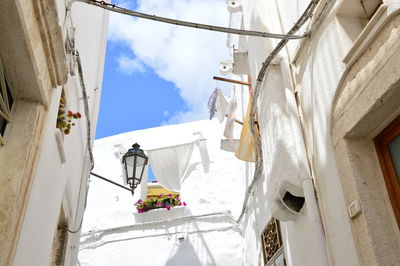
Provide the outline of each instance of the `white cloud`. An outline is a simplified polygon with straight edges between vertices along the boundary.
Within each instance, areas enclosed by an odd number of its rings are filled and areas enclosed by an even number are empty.
[[[136,59],[133,59],[123,55],[122,55],[117,59],[118,61],[118,70],[126,74],[131,74],[135,72],[145,72],[145,68],[142,62]]]
[[[110,40],[122,43],[130,48],[136,58],[120,57],[119,62],[120,70],[129,73],[136,71],[143,71],[145,66],[153,69],[156,74],[163,79],[174,83],[189,108],[189,112],[177,112],[167,123],[177,123],[207,118],[206,103],[215,86],[212,76],[219,74],[218,66],[220,61],[229,58],[229,52],[225,45],[227,36],[223,33],[219,33],[176,26],[142,19],[138,19],[114,13],[110,17]],[[225,26],[228,24],[229,15],[226,9],[226,0],[139,0],[137,10],[141,12],[159,15],[177,19],[209,24]]]

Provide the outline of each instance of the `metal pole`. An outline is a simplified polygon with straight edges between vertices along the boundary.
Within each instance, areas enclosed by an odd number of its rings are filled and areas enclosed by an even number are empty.
[[[128,188],[117,183],[106,178],[92,172],[90,174],[96,177],[112,184],[124,189],[130,191],[128,192],[132,192],[131,189]]]
[[[251,87],[251,83],[250,82],[246,82],[237,80],[230,79],[214,76],[213,75],[213,79],[216,80],[232,83],[243,85]]]

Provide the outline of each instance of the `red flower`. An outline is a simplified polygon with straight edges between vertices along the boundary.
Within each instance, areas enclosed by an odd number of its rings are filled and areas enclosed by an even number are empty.
[[[80,112],[77,112],[78,119],[79,118],[81,118],[81,116]]]
[[[68,116],[73,116],[73,112],[70,110],[68,110]]]

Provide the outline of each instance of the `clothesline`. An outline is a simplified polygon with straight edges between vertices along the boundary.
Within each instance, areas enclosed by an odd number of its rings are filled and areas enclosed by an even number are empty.
[[[205,141],[208,139],[204,138],[202,139],[194,140],[189,142],[173,145],[165,146],[157,148],[151,149],[144,149],[144,151],[154,151],[164,149],[175,147],[183,146],[189,144],[194,143],[198,141]]]

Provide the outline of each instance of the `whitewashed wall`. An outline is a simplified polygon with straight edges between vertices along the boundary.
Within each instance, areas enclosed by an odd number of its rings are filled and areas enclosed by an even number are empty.
[[[95,145],[96,166],[93,172],[122,184],[121,167],[114,154],[117,149],[114,145],[120,144],[127,148],[137,141],[144,150],[186,143],[199,137],[192,133],[201,132],[206,140],[202,142],[207,149],[200,150],[198,146],[194,148],[188,171],[183,180],[181,194],[181,199],[187,203],[187,207],[178,207],[168,211],[164,209],[152,210],[143,214],[137,214],[134,204],[141,192],[137,190],[133,199],[129,192],[93,177],[91,179],[88,201],[83,228],[79,258],[80,265],[221,265],[242,265],[242,239],[240,231],[234,221],[240,213],[243,202],[245,175],[250,173],[248,165],[234,157],[233,153],[220,150],[220,142],[225,124],[221,124],[215,119],[136,131],[96,140]],[[181,219],[176,218],[220,212],[228,211],[232,213],[233,219],[226,215],[213,215],[204,217]],[[182,235],[186,239],[181,243],[176,239]],[[236,125],[236,137],[240,132],[241,127]],[[162,222],[166,219],[176,219],[170,221]],[[150,221],[153,224],[143,224]]]
[[[61,93],[61,87],[56,88],[52,96],[49,109],[49,115],[44,128],[44,141],[36,171],[33,178],[32,189],[26,211],[14,261],[14,266],[35,265],[49,265],[54,235],[56,230],[61,207],[63,204],[70,230],[78,230],[83,209],[83,201],[80,197],[84,192],[88,175],[89,163],[86,152],[86,125],[81,90],[77,76],[73,77],[69,75],[69,82],[65,85],[67,96],[68,109],[82,114],[82,119],[76,122],[76,126],[72,128],[70,135],[64,136],[60,151],[57,145],[56,134],[60,133],[56,126],[56,121]],[[94,139],[102,80],[108,19],[108,14],[100,9],[78,3],[72,7],[72,20],[76,28],[75,41],[81,57],[86,87],[88,92],[91,114],[90,118],[92,129],[92,141]],[[79,244],[79,232],[75,234],[68,234],[65,265],[76,265],[77,248]],[[60,24],[65,38],[66,30],[71,27],[68,18],[65,22],[65,1],[57,1]],[[65,153],[66,163],[62,162],[60,153]]]
[[[332,101],[340,78],[344,70],[343,58],[350,47],[350,43],[343,32],[338,31],[337,22],[333,13],[326,20],[330,22],[323,24],[313,37],[314,43],[311,49],[312,57],[307,59],[303,58],[299,59],[299,65],[296,69],[299,91],[299,97],[306,129],[306,145],[313,167],[320,207],[327,240],[327,245],[332,265],[359,265],[358,260],[347,211],[341,186],[331,139],[331,134],[330,130]]]
[[[342,32],[337,30],[337,23],[332,13],[311,38],[312,47],[297,60],[296,77],[306,129],[306,143],[316,180],[319,202],[328,243],[328,249],[332,265],[358,265],[354,242],[352,238],[345,205],[330,139],[330,111],[333,97],[344,67],[342,60],[350,44]],[[260,244],[254,244],[255,240],[259,241],[261,233],[271,216],[271,198],[282,180],[300,181],[290,127],[287,119],[286,106],[280,65],[270,69],[263,84],[259,102],[259,116],[263,145],[264,167],[266,177],[259,180],[254,195],[252,209],[253,213],[248,213],[248,221],[244,236],[245,242],[245,265],[255,265],[261,262],[256,258],[261,259]],[[246,29],[260,29],[280,33],[289,31],[310,1],[245,1],[244,10],[244,24]],[[315,265],[314,258],[319,254],[314,254],[307,217],[307,205],[302,209],[302,213],[296,220],[281,223],[287,261],[289,265]],[[242,37],[241,42],[248,43],[251,76],[256,77],[263,61],[269,54],[278,41],[251,37]],[[290,41],[273,63],[279,63],[281,57],[292,60],[300,41]],[[304,32],[304,28],[298,32]]]

